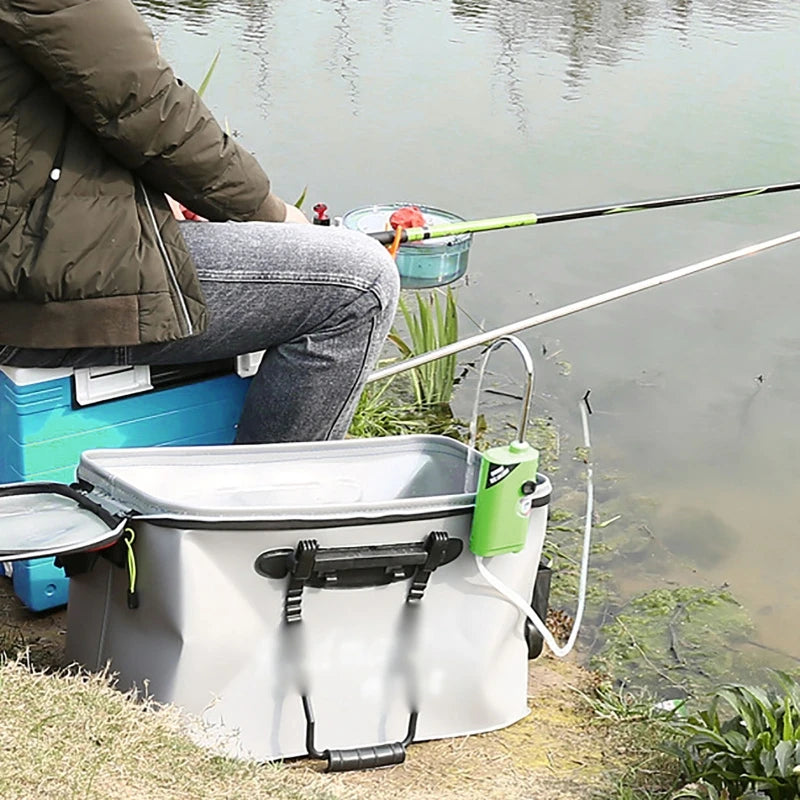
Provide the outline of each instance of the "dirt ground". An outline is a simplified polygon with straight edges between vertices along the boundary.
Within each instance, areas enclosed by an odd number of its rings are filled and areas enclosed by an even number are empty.
[[[290,784],[302,786],[303,790],[339,800],[364,800],[379,797],[385,800],[533,800],[585,800],[592,797],[613,797],[614,776],[629,764],[625,744],[594,719],[576,689],[590,692],[595,676],[569,661],[563,662],[546,655],[531,663],[529,685],[530,715],[508,729],[481,735],[411,745],[405,764],[393,768],[369,772],[328,775],[306,760],[292,763]],[[31,665],[44,668],[62,665],[66,620],[65,610],[38,614],[27,611],[15,597],[9,580],[0,579],[0,648],[10,653],[27,648]]]
[[[340,800],[362,800],[379,797],[386,800],[502,800],[586,800],[591,797],[611,797],[608,767],[618,755],[609,751],[606,733],[589,721],[574,689],[577,685],[587,689],[591,677],[574,665],[546,657],[531,663],[529,686],[530,716],[502,731],[457,739],[422,743],[409,747],[406,763],[393,769],[340,775],[318,775],[316,780]],[[297,768],[309,769],[299,763]]]
[[[0,576],[0,651],[5,651],[10,654],[28,649],[30,656],[31,665],[45,668],[62,665],[66,633],[66,609],[61,609],[50,612],[36,613],[27,610],[14,594],[11,580]]]

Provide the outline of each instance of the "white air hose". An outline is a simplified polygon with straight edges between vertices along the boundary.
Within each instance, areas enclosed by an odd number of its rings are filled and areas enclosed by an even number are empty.
[[[475,556],[478,569],[483,578],[501,595],[526,616],[541,635],[549,648],[558,657],[565,657],[573,648],[578,635],[584,611],[588,578],[588,570],[591,540],[594,497],[591,457],[587,454],[587,487],[585,523],[577,609],[572,629],[567,642],[563,647],[559,646],[552,634],[528,602],[489,571],[482,556]],[[587,450],[591,448],[586,397],[580,403],[584,443]]]

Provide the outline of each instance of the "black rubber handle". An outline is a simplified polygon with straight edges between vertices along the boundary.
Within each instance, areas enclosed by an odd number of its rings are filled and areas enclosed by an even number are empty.
[[[316,724],[311,699],[306,695],[301,695],[306,723],[306,744],[308,755],[313,758],[328,760],[327,772],[342,772],[376,768],[404,763],[406,748],[415,740],[418,712],[413,710],[410,714],[406,737],[400,742],[382,744],[349,749],[333,750],[327,749],[323,751],[318,750],[314,743]]]
[[[406,754],[406,748],[402,743],[397,742],[379,745],[345,750],[330,750],[325,752],[328,759],[327,772],[340,772],[370,769],[400,764],[404,762]]]

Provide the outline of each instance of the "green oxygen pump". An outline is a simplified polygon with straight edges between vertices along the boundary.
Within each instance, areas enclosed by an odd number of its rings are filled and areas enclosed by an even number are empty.
[[[485,371],[491,353],[505,343],[512,344],[522,356],[527,373],[527,381],[516,440],[505,446],[492,447],[480,453],[480,463],[470,539],[470,549],[475,555],[487,557],[519,552],[525,547],[533,497],[537,484],[539,452],[525,441],[534,377],[532,358],[527,348],[516,336],[504,336],[494,341],[487,350],[480,370],[470,429],[470,447],[475,448],[479,399]]]

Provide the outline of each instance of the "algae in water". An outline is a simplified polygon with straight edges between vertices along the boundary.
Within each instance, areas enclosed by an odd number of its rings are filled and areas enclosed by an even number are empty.
[[[613,676],[623,676],[634,685],[680,688],[687,694],[697,694],[734,677],[738,680],[747,667],[738,648],[748,639],[754,627],[744,608],[726,590],[695,587],[680,587],[672,589],[656,589],[637,596],[608,624],[601,628],[602,645],[591,661],[593,667]]]

